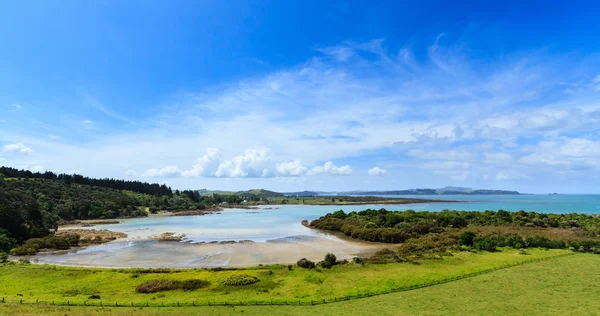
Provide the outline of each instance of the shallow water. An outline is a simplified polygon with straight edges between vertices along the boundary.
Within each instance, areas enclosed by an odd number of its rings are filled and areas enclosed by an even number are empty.
[[[469,210],[493,210],[502,209],[510,211],[521,210],[552,213],[600,213],[600,195],[568,195],[468,196],[458,195],[454,196],[416,196],[422,198],[459,200],[463,202],[447,202],[401,205],[369,205],[323,206],[285,205],[263,207],[256,209],[227,209],[219,214],[171,217],[161,216],[122,220],[121,224],[101,225],[92,228],[127,233],[127,239],[58,254],[37,255],[33,259],[42,263],[93,266],[128,267],[194,267],[243,266],[272,263],[292,263],[303,257],[315,260],[322,258],[326,252],[333,252],[341,258],[350,258],[359,254],[372,253],[384,245],[347,240],[306,228],[300,222],[304,220],[312,220],[334,210],[356,211],[368,208],[386,208],[390,210],[404,210],[409,209],[435,211],[446,209]],[[161,242],[149,240],[149,236],[158,235],[165,232],[186,233],[185,242]],[[239,241],[250,240],[254,243],[242,243],[226,244],[209,242]]]

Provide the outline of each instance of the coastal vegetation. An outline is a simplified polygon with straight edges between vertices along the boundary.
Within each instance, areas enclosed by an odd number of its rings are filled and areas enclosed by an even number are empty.
[[[378,210],[368,209],[363,211],[346,213],[341,210],[331,213],[311,222],[309,227],[339,232],[351,237],[369,241],[392,243],[407,242],[403,247],[434,248],[444,248],[466,246],[481,250],[493,251],[497,247],[508,246],[518,248],[539,247],[561,249],[568,248],[582,252],[600,252],[600,217],[586,214],[547,214],[522,211],[518,212],[494,211],[477,212],[457,211],[427,212]],[[496,227],[511,227],[503,232],[495,232]],[[477,231],[488,231],[479,237]]]

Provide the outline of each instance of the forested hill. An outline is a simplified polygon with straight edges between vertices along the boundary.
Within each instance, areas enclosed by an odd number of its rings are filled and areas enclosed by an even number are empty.
[[[0,172],[0,251],[10,249],[10,246],[31,238],[46,236],[54,231],[61,220],[92,219],[105,219],[123,217],[132,217],[147,216],[148,211],[168,210],[173,211],[195,209],[204,209],[222,201],[220,196],[203,197],[192,191],[176,191],[170,194],[149,194],[78,183],[71,180],[75,178],[48,175],[50,179],[45,178],[39,174],[32,173],[29,178],[26,173],[8,173],[12,176],[21,174],[21,177],[6,177]],[[78,181],[82,179],[84,183],[101,183],[108,186],[110,183],[131,185],[132,182],[113,180],[104,181],[82,177],[77,177]],[[3,169],[11,171],[15,169]],[[139,188],[143,190],[143,184]]]
[[[89,185],[120,190],[125,190],[158,196],[171,196],[173,193],[170,187],[166,186],[165,184],[161,185],[156,183],[151,184],[149,183],[138,181],[131,181],[105,178],[101,179],[90,178],[75,174],[58,174],[48,171],[43,173],[37,172],[32,172],[28,170],[19,170],[14,168],[4,167],[0,167],[0,174],[3,174],[7,178],[37,179],[58,180],[63,181],[66,183],[71,183]]]

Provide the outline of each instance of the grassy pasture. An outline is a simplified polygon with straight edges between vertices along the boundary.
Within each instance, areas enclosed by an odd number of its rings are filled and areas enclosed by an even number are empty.
[[[600,315],[600,274],[595,272],[600,264],[600,256],[591,254],[577,254],[512,267],[477,276],[430,287],[331,304],[312,306],[248,306],[226,307],[164,307],[137,308],[125,307],[74,307],[8,303],[0,304],[0,315],[141,315],[261,315],[338,315],[350,313],[360,315]]]
[[[507,249],[501,252],[489,253],[477,253],[461,252],[440,260],[427,260],[418,265],[409,263],[371,264],[366,265],[354,264],[335,266],[331,269],[307,270],[295,267],[290,271],[287,267],[278,265],[239,270],[214,271],[203,269],[172,270],[167,268],[160,271],[133,269],[96,269],[27,264],[11,264],[0,266],[0,297],[4,297],[7,302],[33,302],[37,300],[49,303],[54,300],[57,304],[98,304],[101,300],[104,304],[139,305],[181,305],[226,303],[233,304],[284,304],[301,304],[310,305],[315,302],[340,300],[344,298],[385,293],[439,283],[468,275],[539,259],[549,258],[572,254],[566,250],[527,249],[528,255],[520,254],[517,250]],[[197,279],[208,281],[210,285],[194,291],[177,290],[148,294],[137,293],[135,289],[139,284],[156,279],[183,281]],[[245,274],[259,278],[259,283],[243,286],[230,286],[222,284],[224,280],[235,274]],[[95,294],[101,299],[88,299]]]

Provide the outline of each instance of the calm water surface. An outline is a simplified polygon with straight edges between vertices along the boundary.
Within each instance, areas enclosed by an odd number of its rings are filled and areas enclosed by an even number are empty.
[[[312,220],[339,209],[346,211],[357,211],[369,208],[385,208],[389,210],[416,210],[439,211],[446,209],[477,211],[504,209],[510,211],[517,211],[521,210],[550,213],[577,213],[600,214],[600,195],[527,195],[511,196],[505,195],[467,196],[461,195],[449,196],[412,196],[410,197],[449,200],[458,200],[462,202],[446,202],[400,205],[373,205],[317,206],[291,205],[263,206],[258,209],[227,209],[220,213],[201,216],[190,216],[170,217],[162,216],[124,220],[119,224],[98,226],[93,228],[122,232],[128,234],[128,239],[71,251],[65,254],[42,255],[37,258],[41,262],[75,265],[122,266],[172,266],[177,267],[200,266],[228,266],[237,260],[239,265],[269,262],[295,262],[299,257],[308,257],[313,254],[318,257],[329,251],[333,252],[342,251],[345,257],[350,257],[363,250],[368,246],[341,240],[334,236],[314,231],[299,224],[303,220]],[[185,233],[187,243],[162,243],[150,240],[149,236],[158,235],[165,232]],[[255,244],[218,245],[202,243],[232,241],[252,240]]]
[[[453,200],[459,200],[463,202],[447,202],[399,205],[363,205],[329,206],[281,205],[260,208],[256,210],[238,209],[227,209],[219,214],[200,216],[170,217],[154,217],[123,220],[121,224],[113,225],[102,225],[100,228],[127,233],[132,239],[139,238],[145,239],[152,235],[168,232],[185,233],[188,240],[194,242],[202,242],[236,240],[250,240],[260,242],[295,236],[309,236],[324,235],[306,228],[299,223],[303,220],[312,220],[339,209],[346,211],[357,211],[369,208],[386,208],[390,210],[402,210],[411,209],[416,210],[439,211],[446,209],[477,211],[494,210],[502,209],[510,211],[517,211],[521,210],[550,213],[568,213],[572,212],[594,214],[600,214],[600,195],[527,195],[511,196],[497,195],[479,196],[449,196],[415,196],[421,198]]]

